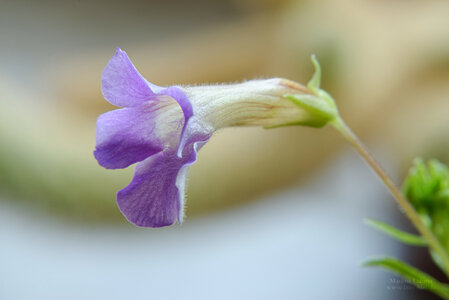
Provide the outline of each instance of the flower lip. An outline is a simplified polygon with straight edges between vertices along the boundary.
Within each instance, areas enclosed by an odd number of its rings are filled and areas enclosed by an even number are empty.
[[[148,134],[148,132],[154,132],[156,125],[153,119],[147,116],[155,116],[155,108],[147,104],[142,104],[141,106],[119,109],[108,112],[98,117],[97,124],[96,147],[94,155],[100,165],[108,169],[116,169],[123,168],[140,161],[163,150],[163,143],[155,134]]]
[[[156,95],[153,91],[152,88],[137,70],[129,59],[126,53],[118,47],[117,48],[116,53],[108,62],[102,74],[101,83],[102,83],[101,87],[102,93],[105,99],[112,104],[121,107],[126,107],[137,106],[149,100],[156,100]]]

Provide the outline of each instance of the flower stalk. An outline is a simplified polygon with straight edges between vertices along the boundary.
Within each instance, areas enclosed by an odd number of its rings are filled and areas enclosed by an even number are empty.
[[[404,196],[392,180],[359,139],[346,123],[343,121],[341,117],[338,117],[329,123],[340,132],[343,136],[375,172],[386,186],[398,204],[402,209],[421,235],[422,235],[434,252],[437,253],[442,262],[446,276],[449,278],[449,257],[445,250],[432,232],[424,223],[412,205]]]

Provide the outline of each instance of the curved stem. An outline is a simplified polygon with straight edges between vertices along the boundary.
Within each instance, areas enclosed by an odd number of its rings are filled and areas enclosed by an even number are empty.
[[[442,262],[447,276],[449,277],[449,258],[446,252],[430,229],[425,225],[418,214],[410,203],[406,199],[377,161],[373,157],[369,152],[364,145],[346,124],[342,119],[338,117],[333,121],[331,123],[358,152],[367,163],[377,174],[387,187],[397,202],[420,233],[426,240],[431,248],[438,254]]]

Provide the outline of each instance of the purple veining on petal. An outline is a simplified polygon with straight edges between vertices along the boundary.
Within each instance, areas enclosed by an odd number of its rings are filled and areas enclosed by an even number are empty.
[[[100,116],[97,121],[96,149],[94,155],[100,165],[110,169],[124,168],[132,164],[143,160],[150,156],[160,152],[163,148],[163,143],[155,136],[154,131],[155,125],[154,118],[157,113],[157,107],[149,103],[145,103],[137,107],[133,107],[114,110],[106,113]]]
[[[187,173],[188,167],[196,161],[196,153],[200,145],[206,142],[206,137],[202,136],[203,141],[193,143],[186,147],[186,156],[179,158],[174,149],[167,149],[139,163],[136,168],[132,182],[125,188],[118,192],[117,197],[117,202],[120,209],[128,220],[138,226],[147,227],[159,227],[171,225],[177,221],[182,222],[184,200],[185,178]]]
[[[151,87],[134,66],[128,57],[126,53],[119,48],[118,47],[115,55],[110,59],[103,72],[101,81],[102,83],[102,91],[104,98],[112,104],[117,106],[126,107],[137,106],[149,100],[157,100],[157,95],[152,91]]]
[[[184,163],[174,155],[172,150],[168,149],[150,157],[137,165],[133,179],[129,185],[117,193],[117,202],[121,211],[130,222],[138,226],[147,227],[159,227],[171,225],[177,220],[179,210],[178,191],[174,183],[178,173]]]

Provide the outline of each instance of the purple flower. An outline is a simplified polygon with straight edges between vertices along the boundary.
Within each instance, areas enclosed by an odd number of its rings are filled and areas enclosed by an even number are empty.
[[[129,185],[117,193],[117,202],[121,211],[130,222],[142,227],[160,227],[182,222],[184,202],[185,182],[188,169],[197,159],[197,152],[209,139],[214,131],[227,126],[259,126],[272,127],[295,124],[313,123],[313,116],[291,101],[282,96],[286,94],[304,94],[310,92],[299,84],[283,79],[254,80],[236,84],[203,86],[182,86],[160,87],[149,82],[141,76],[129,59],[125,52],[118,48],[116,53],[110,60],[102,74],[102,93],[107,101],[122,108],[105,113],[97,119],[96,149],[94,155],[100,165],[109,169],[125,168],[132,164],[137,163],[133,179]]]

